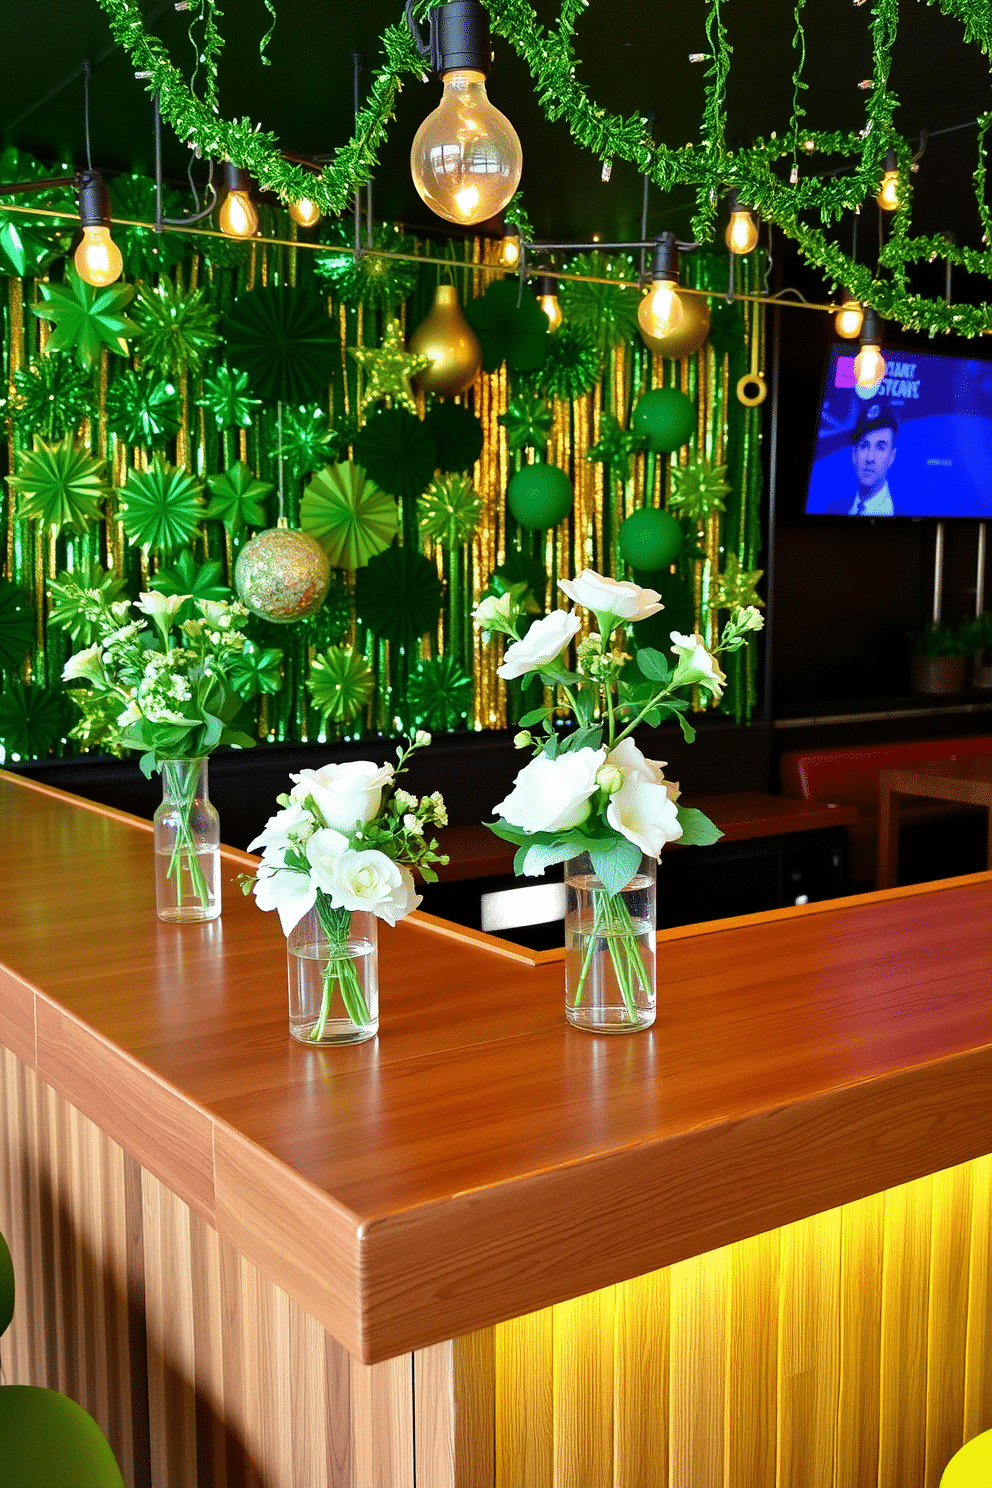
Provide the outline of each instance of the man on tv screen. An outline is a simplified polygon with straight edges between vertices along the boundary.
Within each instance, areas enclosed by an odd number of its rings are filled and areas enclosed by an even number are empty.
[[[888,474],[897,454],[898,422],[895,415],[878,404],[872,403],[856,425],[852,435],[852,457],[857,489],[847,514],[874,517],[892,516],[896,513],[888,483]]]

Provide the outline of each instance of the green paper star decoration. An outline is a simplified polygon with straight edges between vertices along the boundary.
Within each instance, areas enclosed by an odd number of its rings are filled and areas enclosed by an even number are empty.
[[[546,451],[553,420],[553,411],[547,400],[537,394],[522,392],[510,401],[504,414],[500,415],[498,421],[507,431],[507,438],[510,449],[523,449],[529,447]]]
[[[730,487],[726,480],[727,466],[714,464],[705,457],[695,457],[685,465],[671,465],[671,489],[666,505],[681,517],[687,518],[702,527],[710,516],[725,509],[724,499],[729,493]]]
[[[271,428],[267,453],[274,459],[282,459],[291,478],[300,479],[309,473],[319,470],[324,464],[335,459],[338,453],[338,439],[335,432],[329,426],[327,416],[318,406],[283,411],[281,437],[277,423]]]
[[[283,685],[282,664],[284,654],[281,648],[260,647],[246,639],[243,649],[232,658],[229,664],[229,680],[234,690],[245,700],[250,700],[262,694],[272,695],[280,691]]]
[[[181,399],[174,386],[151,372],[136,372],[126,368],[107,389],[106,401],[108,428],[128,445],[151,447],[173,437],[179,430],[181,418]]]
[[[261,406],[261,400],[248,395],[249,379],[246,372],[223,365],[218,368],[212,378],[203,379],[203,395],[196,404],[211,414],[218,432],[234,427],[247,429],[251,426],[254,408]]]
[[[133,299],[134,289],[130,284],[120,283],[97,289],[80,279],[73,265],[68,264],[64,284],[40,283],[38,287],[44,302],[31,307],[35,316],[55,324],[46,351],[70,351],[87,371],[94,368],[104,347],[115,355],[128,356],[127,336],[141,335],[140,327],[120,312]]]
[[[430,357],[426,354],[409,353],[404,350],[400,325],[397,320],[391,320],[386,326],[381,347],[377,349],[362,347],[350,348],[350,354],[366,377],[360,403],[361,414],[377,400],[386,398],[416,414],[416,401],[409,379],[430,365]]]
[[[176,618],[179,624],[198,617],[193,600],[213,601],[230,600],[232,591],[221,580],[221,564],[213,560],[198,565],[190,549],[183,549],[172,568],[162,568],[150,581],[149,589],[171,596],[187,595],[191,597],[180,607]]]
[[[604,411],[600,419],[599,440],[587,450],[586,460],[606,464],[614,477],[624,484],[630,479],[631,456],[644,447],[644,437],[632,431],[625,430],[614,415]]]
[[[207,485],[212,497],[205,513],[207,518],[220,520],[233,534],[243,526],[263,527],[267,519],[262,503],[273,493],[274,485],[256,478],[244,461],[239,461],[226,472],[208,477]]]
[[[101,517],[101,502],[111,493],[105,477],[105,463],[77,445],[70,435],[58,445],[39,443],[35,450],[21,453],[17,476],[7,477],[9,486],[18,493],[17,515],[24,519],[36,519],[59,534],[65,526],[80,534]]]
[[[711,593],[711,604],[718,609],[736,609],[751,606],[764,607],[764,603],[758,596],[756,590],[764,571],[760,569],[746,570],[735,553],[731,553],[726,556],[723,572],[719,576]]]

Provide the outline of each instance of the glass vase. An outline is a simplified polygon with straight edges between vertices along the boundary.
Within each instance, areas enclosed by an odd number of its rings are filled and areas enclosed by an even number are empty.
[[[208,797],[208,758],[162,760],[161,767],[163,801],[154,814],[156,905],[158,917],[167,922],[193,922],[213,920],[221,914],[220,845],[219,816]]]
[[[378,1027],[377,917],[370,912],[331,908],[327,896],[319,894],[317,904],[298,922],[287,938],[290,1032],[293,1038],[312,1047],[359,1042],[375,1037]]]
[[[611,896],[596,875],[588,853],[567,860],[563,868],[566,888],[565,938],[566,1017],[573,1026],[590,1032],[616,1034],[641,1031],[652,1025],[656,1015],[656,860],[642,855],[640,867],[624,888]]]

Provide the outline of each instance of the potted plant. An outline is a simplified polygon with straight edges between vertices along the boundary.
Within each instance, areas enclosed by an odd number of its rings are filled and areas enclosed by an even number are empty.
[[[968,642],[962,626],[930,621],[921,630],[909,633],[912,691],[921,694],[951,694],[961,692],[964,686],[965,660],[968,649]]]
[[[966,645],[966,653],[971,659],[971,684],[977,688],[992,688],[992,612],[984,611],[973,620],[965,624],[962,629]]]

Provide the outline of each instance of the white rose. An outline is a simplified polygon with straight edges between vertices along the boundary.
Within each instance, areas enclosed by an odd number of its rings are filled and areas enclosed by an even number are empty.
[[[721,697],[726,677],[716,660],[706,649],[700,636],[694,633],[687,636],[674,631],[669,634],[673,643],[671,651],[679,657],[672,681],[673,686],[696,684],[706,688],[716,697]]]
[[[205,621],[210,624],[222,629],[230,627],[232,617],[230,607],[226,602],[197,599],[196,604]]]
[[[764,619],[755,606],[751,605],[736,612],[733,617],[735,628],[741,633],[752,631],[760,631],[764,625]]]
[[[282,809],[271,817],[263,830],[248,846],[248,851],[252,853],[257,847],[286,849],[291,846],[292,837],[298,839],[316,826],[315,818],[300,802],[292,801],[290,806]]]
[[[90,681],[105,681],[105,672],[101,657],[101,643],[96,643],[72,656],[65,662],[62,674],[62,681],[82,679]]]
[[[375,850],[344,852],[331,861],[330,890],[333,905],[352,911],[369,911],[393,925],[419,905],[421,898],[416,892],[412,876],[408,869],[395,863],[383,853]]]
[[[393,767],[387,764],[380,767],[369,761],[353,761],[340,764],[331,763],[317,770],[304,770],[289,777],[295,784],[290,794],[294,800],[303,801],[310,796],[326,825],[349,833],[355,826],[373,820],[380,810],[382,793],[393,777]]]
[[[418,747],[427,747],[431,745],[432,741],[432,735],[428,730],[418,729],[414,737],[414,744]]]
[[[307,841],[305,849],[307,858],[311,866],[311,877],[317,888],[327,894],[332,894],[336,861],[349,849],[348,839],[342,833],[330,828],[316,830]]]
[[[677,801],[680,794],[679,786],[676,782],[667,780],[663,772],[666,762],[647,759],[634,743],[632,738],[627,737],[607,755],[607,765],[613,765],[619,770],[624,780],[636,775],[650,783],[665,786],[671,800]]]
[[[523,639],[508,646],[497,674],[506,681],[540,669],[554,661],[581,627],[578,617],[570,611],[556,610],[534,622]]]
[[[550,759],[544,755],[537,756],[516,775],[513,792],[495,808],[495,814],[503,817],[507,822],[528,832],[552,832],[569,830],[584,821],[590,813],[590,799],[599,789],[596,776],[605,759],[606,750],[585,748]]]
[[[625,781],[620,790],[611,797],[607,809],[607,819],[613,827],[651,857],[658,857],[666,843],[678,839],[683,833],[677,818],[677,810],[664,785],[652,783],[639,774],[632,774]]]
[[[512,594],[508,592],[500,596],[488,596],[479,602],[473,614],[473,618],[480,627],[486,629],[499,629],[508,628],[517,610]]]
[[[609,614],[621,621],[634,622],[648,617],[663,609],[659,592],[641,587],[629,581],[618,581],[584,568],[573,580],[559,580],[559,587],[574,603],[582,605],[598,614]]]
[[[280,866],[282,859],[267,861],[263,860],[255,879],[253,890],[258,907],[264,911],[277,910],[284,934],[288,936],[291,931],[316,902],[317,888],[310,874]]]

